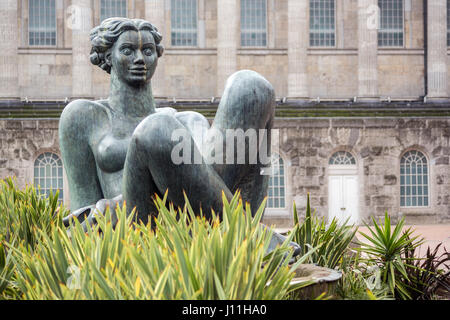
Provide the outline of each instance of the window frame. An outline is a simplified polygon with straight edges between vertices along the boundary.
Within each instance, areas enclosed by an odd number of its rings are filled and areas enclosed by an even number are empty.
[[[447,13],[447,47],[450,47],[450,0],[447,0],[447,9],[446,7]]]
[[[432,183],[431,182],[431,163],[429,158],[426,153],[419,149],[409,149],[402,153],[399,160],[399,186],[398,190],[399,194],[399,207],[404,210],[413,209],[425,209],[432,207],[431,201],[432,203],[431,187]],[[426,160],[427,170],[427,183],[425,186],[422,182],[421,187],[426,186],[428,191],[426,195],[424,194],[420,196],[424,197],[427,196],[428,200],[428,205],[418,205],[412,206],[414,205],[408,206],[406,204],[406,194],[404,195],[405,199],[405,205],[401,204],[402,193],[401,192],[402,182],[401,184],[402,175],[401,171],[402,167],[402,161],[406,154],[413,151],[418,152],[423,155]],[[417,172],[416,174],[416,184],[413,185],[412,182],[407,186],[405,181],[404,187],[411,186],[417,186]],[[415,196],[418,197],[417,193]],[[406,178],[405,174],[404,175]]]
[[[38,0],[27,0],[28,12],[28,18],[26,34],[27,43],[26,45],[31,48],[56,48],[58,44],[58,34],[57,13],[57,3],[55,3],[59,0],[49,0],[54,2],[54,21],[55,25],[54,29],[55,37],[55,43],[50,45],[44,44],[31,44],[30,41],[30,33],[32,29],[30,23],[31,25],[31,2],[34,1],[40,1]],[[39,5],[39,9],[40,11],[40,7]],[[46,33],[49,31],[45,31]],[[40,17],[40,12],[39,15]]]
[[[379,6],[379,1],[385,1],[383,0],[378,0],[379,14],[379,28],[377,34],[377,47],[381,49],[401,49],[406,47],[405,34],[405,0],[395,0],[397,1],[401,1],[402,7],[402,17],[401,21],[402,25],[402,44],[393,46],[389,45],[380,45],[380,38],[381,26],[382,12],[380,4]]]
[[[100,23],[104,20],[111,17],[115,17],[113,16],[109,16],[106,18],[102,19],[102,3],[105,1],[109,1],[107,0],[99,0],[99,5],[98,9],[99,11],[98,16],[100,20]],[[122,17],[128,17],[129,14],[128,9],[128,0],[120,0],[123,1],[125,4],[125,16],[119,16]],[[118,0],[113,0],[116,1]]]
[[[269,210],[287,210],[288,208],[287,197],[287,183],[286,166],[286,162],[280,153],[274,152],[273,151],[272,156],[276,154],[281,162],[282,160],[283,175],[277,174],[277,178],[283,177],[283,185],[281,186],[279,182],[276,187],[277,187],[279,191],[281,187],[283,187],[284,191],[284,195],[282,196],[278,195],[278,196],[273,195],[271,196],[269,195],[269,191],[271,187],[270,181],[271,181],[273,175],[271,174],[269,177],[269,179],[267,191],[267,201],[266,208]],[[269,201],[270,197],[273,201],[274,204],[275,202],[275,198],[273,197],[275,197],[280,200],[281,196],[284,201],[284,206],[274,207],[276,206],[269,206]],[[279,161],[278,162],[278,168],[280,168]],[[274,162],[271,162],[271,166],[272,164]]]
[[[268,5],[267,0],[262,0],[264,1],[265,21],[265,27],[264,31],[265,37],[265,45],[243,45],[242,42],[242,37],[243,33],[242,22],[243,17],[242,16],[242,2],[246,0],[242,0],[240,1],[239,22],[240,26],[239,39],[239,44],[240,48],[246,49],[249,48],[249,49],[256,48],[268,48],[269,38],[269,33],[268,28],[269,24]],[[256,22],[256,18],[255,16],[255,20]],[[248,32],[251,33],[253,32]]]
[[[38,191],[38,184],[41,188],[41,191],[46,190],[53,191],[60,190],[59,196],[58,198],[58,202],[63,203],[66,195],[65,189],[64,185],[65,185],[64,171],[64,167],[62,159],[60,155],[55,152],[51,151],[42,151],[35,156],[32,167],[32,177],[33,185]],[[46,156],[51,156],[54,161],[56,161],[56,177],[51,174],[49,178],[45,174],[45,168],[44,171],[44,175],[42,178],[40,174],[41,163],[40,157],[43,157],[45,161]],[[53,188],[51,179],[51,184],[50,188],[44,187],[40,185],[39,180],[43,178],[45,183],[49,179],[56,178],[57,186],[59,186],[59,182],[61,182],[61,187]],[[39,193],[39,195],[46,195],[46,191]],[[61,174],[60,176],[57,169],[61,168]],[[36,170],[40,173],[36,176]],[[55,168],[52,164],[51,169]],[[56,159],[53,157],[56,156]]]
[[[170,3],[170,34],[169,32],[170,39],[170,46],[173,48],[199,48],[199,0],[192,0],[195,1],[195,10],[192,11],[195,12],[195,37],[192,38],[196,40],[194,45],[189,44],[185,45],[181,44],[174,44],[174,40],[173,33],[175,32],[181,34],[186,33],[190,33],[189,29],[183,29],[179,28],[175,30],[181,30],[179,31],[174,31],[174,27],[174,24],[172,20],[174,16],[173,12],[174,14],[173,1],[177,1],[175,0],[171,0]]]
[[[311,45],[311,34],[314,33],[318,34],[322,33],[320,31],[316,32],[312,32],[311,25],[312,18],[311,13],[311,2],[317,0],[309,0],[308,6],[309,4],[308,17],[309,21],[308,22],[308,48],[318,49],[337,48],[337,5],[338,5],[336,0],[332,0],[334,4],[334,11],[333,9],[334,17],[334,29],[333,27],[334,44],[332,45]],[[325,33],[323,34],[327,34],[329,33]]]

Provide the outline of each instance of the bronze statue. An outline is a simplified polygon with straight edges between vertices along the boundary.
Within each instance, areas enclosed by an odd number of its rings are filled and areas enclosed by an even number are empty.
[[[250,203],[253,210],[257,209],[267,193],[269,176],[259,174],[264,165],[260,162],[240,164],[218,163],[209,160],[217,156],[214,152],[214,135],[230,129],[254,130],[265,129],[269,131],[269,140],[274,117],[275,97],[271,84],[258,73],[247,70],[236,72],[228,80],[214,120],[211,126],[204,116],[196,112],[178,112],[172,108],[156,108],[151,87],[151,79],[164,50],[161,44],[162,37],[151,23],[140,19],[109,18],[91,31],[91,62],[111,74],[110,95],[106,100],[91,101],[82,99],[71,102],[62,113],[59,126],[59,133],[62,156],[69,183],[71,214],[63,220],[66,225],[70,224],[70,218],[76,217],[84,223],[95,223],[95,214],[103,213],[107,204],[112,208],[126,200],[128,211],[136,207],[136,219],[148,223],[148,218],[158,215],[152,197],[156,194],[161,197],[168,189],[168,200],[176,206],[183,206],[185,192],[195,212],[201,212],[208,218],[212,209],[220,215],[222,208],[222,191],[229,200],[238,188],[244,200]],[[174,164],[172,152],[179,141],[173,141],[173,133],[177,130],[184,130],[186,139],[190,140],[193,154],[200,155],[201,163],[189,163]],[[285,238],[277,234],[273,241],[281,241]],[[246,140],[244,146],[248,151],[250,142]]]

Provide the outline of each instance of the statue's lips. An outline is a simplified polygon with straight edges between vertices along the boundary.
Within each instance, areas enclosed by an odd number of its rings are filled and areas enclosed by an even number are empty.
[[[136,68],[131,68],[129,69],[131,73],[136,74],[145,74],[147,70],[146,69],[145,67],[138,67]]]

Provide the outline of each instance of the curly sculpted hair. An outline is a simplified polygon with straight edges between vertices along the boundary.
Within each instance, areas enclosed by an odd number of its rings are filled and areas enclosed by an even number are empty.
[[[111,71],[111,65],[106,58],[107,51],[113,46],[115,42],[123,32],[131,30],[137,31],[148,30],[152,35],[155,41],[157,54],[159,58],[164,51],[164,47],[160,43],[162,39],[162,35],[158,31],[156,27],[147,21],[140,19],[132,19],[115,17],[106,19],[98,26],[92,29],[90,33],[90,39],[92,46],[90,54],[90,60],[92,64],[97,65],[108,73]]]

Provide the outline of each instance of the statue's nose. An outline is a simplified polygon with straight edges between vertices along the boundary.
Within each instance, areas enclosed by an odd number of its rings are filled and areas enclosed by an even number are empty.
[[[136,54],[135,58],[134,63],[144,63],[144,59],[143,54],[141,50],[136,50]]]

